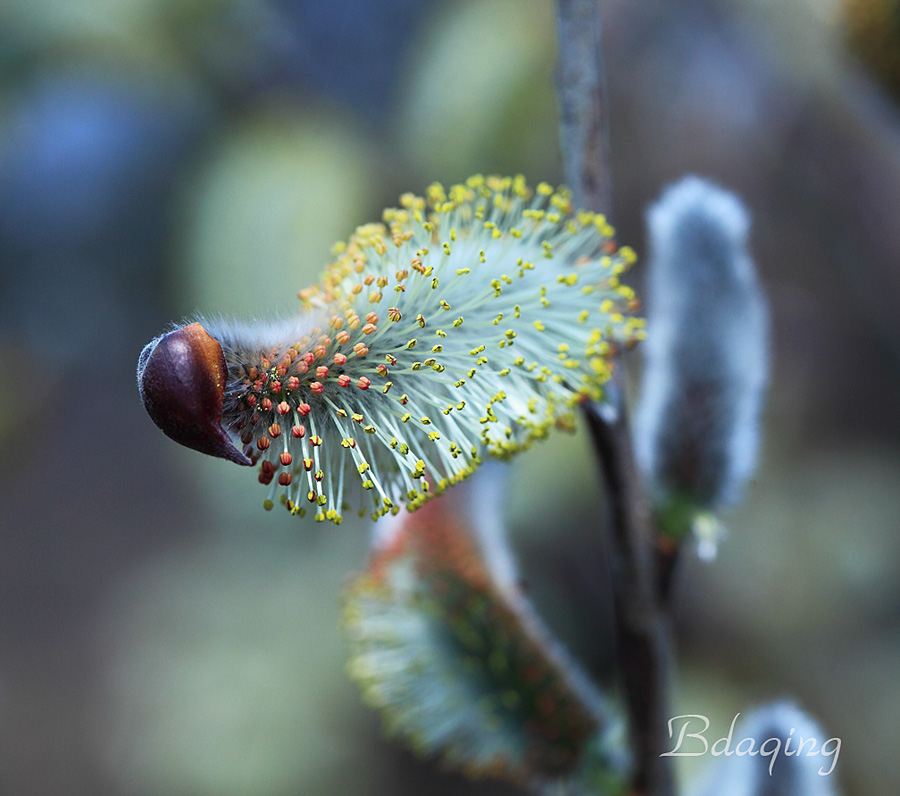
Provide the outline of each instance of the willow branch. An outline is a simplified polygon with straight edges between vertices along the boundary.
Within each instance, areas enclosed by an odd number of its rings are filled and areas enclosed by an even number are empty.
[[[628,416],[624,401],[622,364],[619,359],[603,405],[590,404],[586,412],[594,447],[601,465],[611,514],[607,535],[611,562],[618,664],[628,712],[634,760],[632,791],[643,796],[671,796],[675,791],[668,757],[659,757],[667,747],[669,645],[665,619],[659,607],[650,543],[649,520],[632,448]],[[602,55],[602,17],[599,0],[557,0],[558,54],[556,77],[565,181],[573,191],[576,205],[609,215],[611,208],[610,158],[605,73]]]
[[[594,447],[600,461],[610,509],[607,544],[610,554],[618,667],[627,707],[632,748],[634,752],[633,792],[646,796],[671,796],[675,791],[668,757],[659,757],[668,747],[666,724],[669,717],[669,679],[670,657],[667,624],[657,601],[653,577],[654,568],[649,545],[649,527],[644,498],[631,447],[629,422],[621,397],[621,384],[611,383],[607,389],[613,407],[591,404],[586,413]]]
[[[607,113],[605,72],[602,56],[602,20],[598,0],[557,0],[558,53],[555,78],[560,120],[560,132],[565,182],[573,192],[579,206],[606,214],[610,213],[612,194],[610,168],[609,127]]]

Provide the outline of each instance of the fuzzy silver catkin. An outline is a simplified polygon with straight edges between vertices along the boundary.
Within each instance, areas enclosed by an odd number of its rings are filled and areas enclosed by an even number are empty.
[[[836,796],[836,768],[840,753],[840,739],[828,738],[816,722],[790,701],[780,701],[757,708],[737,723],[726,747],[719,739],[720,733],[707,734],[711,758],[713,748],[718,752],[717,757],[688,792],[688,796]]]
[[[615,350],[644,338],[644,320],[633,315],[637,296],[619,277],[636,258],[630,247],[616,247],[612,229],[603,216],[574,209],[569,191],[542,183],[532,190],[522,177],[476,176],[447,190],[435,182],[420,196],[407,194],[377,222],[360,226],[347,242],[339,243],[320,283],[299,291],[302,313],[293,319],[237,324],[211,318],[189,326],[193,346],[213,344],[227,369],[211,427],[200,407],[169,433],[184,437],[182,425],[192,429],[199,414],[204,434],[217,429],[241,441],[243,454],[233,445],[234,457],[260,465],[259,481],[270,488],[263,505],[270,510],[279,500],[291,513],[303,515],[310,506],[317,520],[340,523],[358,483],[364,496],[359,510],[376,518],[422,503],[471,475],[488,454],[505,459],[559,427],[574,428],[575,411],[584,400],[600,400]],[[177,384],[164,383],[168,403],[179,409]],[[209,369],[209,356],[190,357],[187,368]]]
[[[345,616],[353,653],[349,671],[385,716],[392,731],[413,741],[416,749],[443,756],[444,762],[492,777],[526,779],[531,790],[541,794],[588,793],[581,780],[602,772],[610,781],[624,776],[630,762],[625,745],[625,725],[619,712],[548,629],[522,589],[504,515],[511,464],[489,459],[453,495],[419,513],[400,512],[373,525],[373,565],[348,591]],[[532,682],[554,700],[553,716],[567,716],[566,725],[576,729],[578,714],[589,721],[588,735],[563,741],[581,748],[576,759],[548,768],[542,764],[540,723],[529,719],[529,706],[540,703],[529,695]],[[454,587],[434,589],[435,575],[440,583],[452,571]],[[490,662],[486,668],[478,664],[479,651],[484,651]],[[492,631],[479,623],[484,616],[490,616]],[[578,707],[574,714],[566,705],[570,697]],[[512,690],[504,684],[510,676],[517,679]],[[477,613],[467,616],[467,606],[474,606]],[[467,588],[471,593],[467,599],[459,599]]]
[[[597,719],[602,729],[610,761],[615,767],[624,768],[627,763],[619,744],[626,731],[615,710],[604,694],[595,687],[586,672],[563,644],[556,640],[524,590],[509,535],[508,519],[505,507],[508,498],[508,485],[513,467],[507,462],[492,460],[485,463],[460,490],[458,507],[476,544],[493,585],[515,614],[523,629],[542,649],[584,704]]]
[[[644,347],[645,365],[642,393],[636,417],[635,452],[658,506],[673,500],[687,501],[700,509],[713,510],[736,501],[757,460],[760,415],[768,374],[768,311],[747,246],[751,219],[736,196],[705,180],[690,175],[668,188],[648,212],[650,262],[646,292],[648,338]]]

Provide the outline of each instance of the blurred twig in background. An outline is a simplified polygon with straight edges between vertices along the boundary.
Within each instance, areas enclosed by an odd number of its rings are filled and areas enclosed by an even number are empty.
[[[635,757],[634,791],[659,796],[675,792],[668,758],[661,757],[666,742],[664,731],[668,714],[668,678],[669,660],[667,632],[654,596],[653,565],[648,548],[650,537],[642,491],[632,449],[628,415],[624,400],[622,363],[620,358],[607,387],[606,404],[589,404],[586,414],[611,508],[606,542],[611,559],[617,654],[630,720],[630,730]],[[577,206],[608,214],[611,210],[611,187],[608,118],[602,45],[602,15],[599,0],[558,0],[558,62],[556,75],[564,172]]]

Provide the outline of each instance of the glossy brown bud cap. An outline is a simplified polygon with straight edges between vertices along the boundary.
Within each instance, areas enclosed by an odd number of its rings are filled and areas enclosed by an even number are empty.
[[[146,346],[140,355],[137,372],[138,386],[143,404],[154,423],[171,439],[191,449],[243,465],[251,465],[251,460],[238,450],[221,424],[227,377],[227,366],[220,344],[198,323],[193,323],[161,336]]]

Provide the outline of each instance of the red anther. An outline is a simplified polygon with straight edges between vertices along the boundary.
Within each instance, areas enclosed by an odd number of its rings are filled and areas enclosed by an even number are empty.
[[[271,382],[270,388],[273,393],[277,393],[281,392],[282,386],[281,381],[275,380]]]
[[[285,401],[281,401],[277,406],[277,412],[281,415],[286,415],[290,413],[291,409],[290,405]]]
[[[258,438],[256,443],[259,450],[263,451],[268,449],[270,445],[270,440],[267,436],[262,436]]]
[[[247,373],[248,378],[252,381],[256,380],[258,376],[258,370],[255,366],[251,366]]]
[[[327,335],[322,335],[319,339],[319,344],[326,347],[332,343],[332,339]]]
[[[288,472],[282,472],[278,478],[278,483],[283,486],[289,486],[292,480],[292,475]]]
[[[295,376],[290,376],[287,381],[287,386],[289,390],[295,390],[299,388],[300,384],[300,380]]]
[[[317,381],[310,384],[310,390],[315,394],[322,394],[324,391],[324,385],[320,382]]]
[[[269,460],[264,460],[261,464],[261,469],[263,473],[271,474],[275,471],[275,467],[273,463]]]
[[[302,463],[305,470],[307,471],[311,471],[314,465],[313,459],[309,458],[305,458]]]
[[[342,330],[336,335],[335,339],[338,343],[342,345],[347,343],[351,340],[351,336],[346,330]]]
[[[358,344],[354,347],[354,351],[357,357],[364,358],[369,352],[369,348],[362,344]]]
[[[313,352],[308,352],[302,356],[302,361],[304,361],[307,366],[311,366],[314,362],[315,358]]]
[[[269,359],[265,358],[261,359],[261,364],[264,370],[268,370],[271,366],[271,363]]]
[[[291,429],[291,433],[293,437],[299,439],[304,437],[306,432],[305,426],[301,425],[294,425]]]
[[[386,377],[389,373],[389,372],[385,364],[380,364],[376,367],[376,371],[381,375]]]
[[[302,416],[306,416],[310,413],[311,409],[310,405],[307,403],[300,403],[297,407],[297,412]]]
[[[273,473],[269,473],[261,472],[258,477],[259,482],[265,485],[269,485],[273,479],[274,475]]]
[[[367,390],[372,382],[366,377],[364,376],[357,381],[357,386],[362,390]]]
[[[323,380],[327,378],[329,372],[329,368],[325,365],[317,367],[316,371],[316,375],[317,379],[321,379]]]
[[[325,346],[320,344],[314,348],[314,353],[315,359],[323,359],[327,353],[327,350]]]
[[[289,364],[289,360],[283,359],[281,364],[277,365],[276,372],[279,377],[282,377],[286,375],[287,368],[287,364]]]
[[[292,455],[288,452],[283,452],[280,456],[280,461],[282,465],[286,467],[291,465],[292,461]]]
[[[351,382],[350,376],[346,374],[341,374],[337,380],[339,386],[345,388],[349,386]]]
[[[333,360],[335,365],[340,366],[346,364],[347,358],[345,354],[341,353],[336,353]]]
[[[379,317],[373,310],[366,315],[366,319],[367,323],[373,324],[377,324]]]
[[[265,386],[265,381],[262,379],[256,379],[253,384],[253,388],[258,392],[263,390]]]
[[[251,443],[253,438],[252,430],[246,429],[241,433],[240,438],[241,442],[246,445]]]
[[[361,330],[364,335],[369,335],[373,333],[377,330],[377,326],[374,324],[368,323],[363,326]]]
[[[270,398],[264,397],[261,402],[261,408],[265,411],[270,411],[272,408],[272,402]]]
[[[281,427],[278,423],[274,423],[269,426],[268,430],[269,434],[273,438],[277,438],[281,435],[282,431]]]
[[[302,375],[308,371],[309,366],[305,360],[301,359],[294,364],[298,373]]]
[[[285,358],[292,361],[300,354],[293,346],[286,353]]]
[[[258,414],[253,414],[250,419],[250,423],[253,427],[254,426],[258,425],[260,421],[260,415]]]

